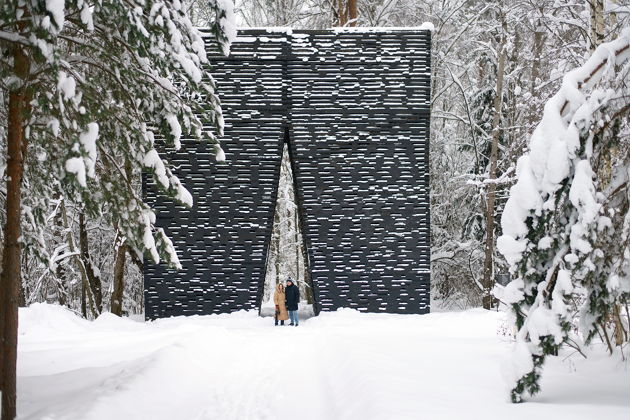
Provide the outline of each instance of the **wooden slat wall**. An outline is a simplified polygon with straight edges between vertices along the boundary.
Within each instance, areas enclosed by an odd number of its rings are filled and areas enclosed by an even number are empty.
[[[176,315],[220,313],[259,307],[263,289],[267,251],[271,233],[283,143],[287,129],[311,271],[317,311],[349,307],[371,312],[420,313],[429,312],[429,189],[428,176],[430,66],[430,32],[421,30],[365,31],[306,31],[278,32],[256,29],[240,31],[229,57],[218,56],[210,40],[207,45],[225,116],[226,132],[222,141],[229,163],[216,165],[211,146],[184,140],[181,152],[168,155],[195,199],[195,208],[186,211],[157,196],[147,184],[147,197],[158,210],[158,223],[172,236],[184,269],[178,272],[148,263],[145,270],[145,303],[147,319]]]

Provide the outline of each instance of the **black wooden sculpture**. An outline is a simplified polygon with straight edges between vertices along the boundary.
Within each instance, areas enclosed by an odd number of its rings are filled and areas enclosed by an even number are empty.
[[[196,202],[188,211],[166,199],[157,197],[151,185],[145,185],[145,194],[156,210],[158,223],[174,241],[183,269],[178,271],[147,263],[145,269],[145,304],[147,320],[176,315],[208,314],[259,308],[263,292],[267,252],[271,236],[283,146],[288,142],[317,313],[347,307],[369,312],[420,313],[429,312],[429,160],[430,32],[423,30],[364,30],[281,31],[253,29],[240,31],[229,58],[218,55],[211,44],[207,46],[225,118],[225,135],[220,142],[227,155],[227,163],[216,164],[212,145],[183,140],[181,151],[166,155]]]

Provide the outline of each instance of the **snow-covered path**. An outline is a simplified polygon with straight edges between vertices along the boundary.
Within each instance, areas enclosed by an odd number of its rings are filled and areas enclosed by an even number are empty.
[[[84,321],[59,307],[48,305],[35,305],[21,311],[18,397],[19,419],[152,420],[311,419],[315,420],[482,419],[516,419],[547,418],[563,419],[630,418],[630,368],[606,358],[553,360],[545,371],[542,395],[525,404],[510,405],[499,368],[509,343],[496,332],[502,325],[500,314],[478,310],[456,313],[437,313],[423,316],[364,314],[349,310],[327,313],[303,322],[298,328],[272,326],[273,320],[242,312],[229,315],[168,319],[147,324],[106,314],[93,322]]]

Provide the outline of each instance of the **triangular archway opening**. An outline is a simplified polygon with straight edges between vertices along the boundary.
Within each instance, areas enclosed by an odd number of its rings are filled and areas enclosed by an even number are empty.
[[[297,183],[295,177],[295,165],[291,158],[288,127],[285,132],[277,195],[275,206],[272,231],[267,253],[266,268],[261,306],[261,316],[273,316],[274,312],[273,294],[278,283],[285,284],[289,276],[300,287],[300,316],[305,317],[314,315],[313,305],[314,297],[309,267],[308,256],[303,228],[303,222],[297,192]]]

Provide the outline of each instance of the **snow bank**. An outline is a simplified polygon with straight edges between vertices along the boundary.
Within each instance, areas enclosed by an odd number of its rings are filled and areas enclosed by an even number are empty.
[[[18,415],[21,420],[52,418],[61,420],[164,419],[228,420],[233,419],[353,419],[494,419],[569,418],[579,420],[598,418],[625,418],[630,411],[630,371],[606,358],[596,358],[596,369],[579,358],[553,359],[543,381],[544,395],[534,400],[545,404],[509,404],[497,364],[509,347],[509,341],[496,334],[504,314],[480,310],[422,315],[365,314],[347,308],[303,321],[299,327],[273,327],[273,319],[258,317],[256,311],[242,311],[231,314],[171,318],[145,323],[104,314],[91,323],[58,306],[38,304],[20,310],[20,342],[18,362]]]
[[[90,328],[90,322],[77,316],[66,308],[61,306],[42,303],[35,303],[26,308],[21,308],[19,312],[19,330],[20,336],[36,336],[41,339],[50,333],[50,337],[54,337],[57,333],[70,334],[76,333],[81,334]]]

